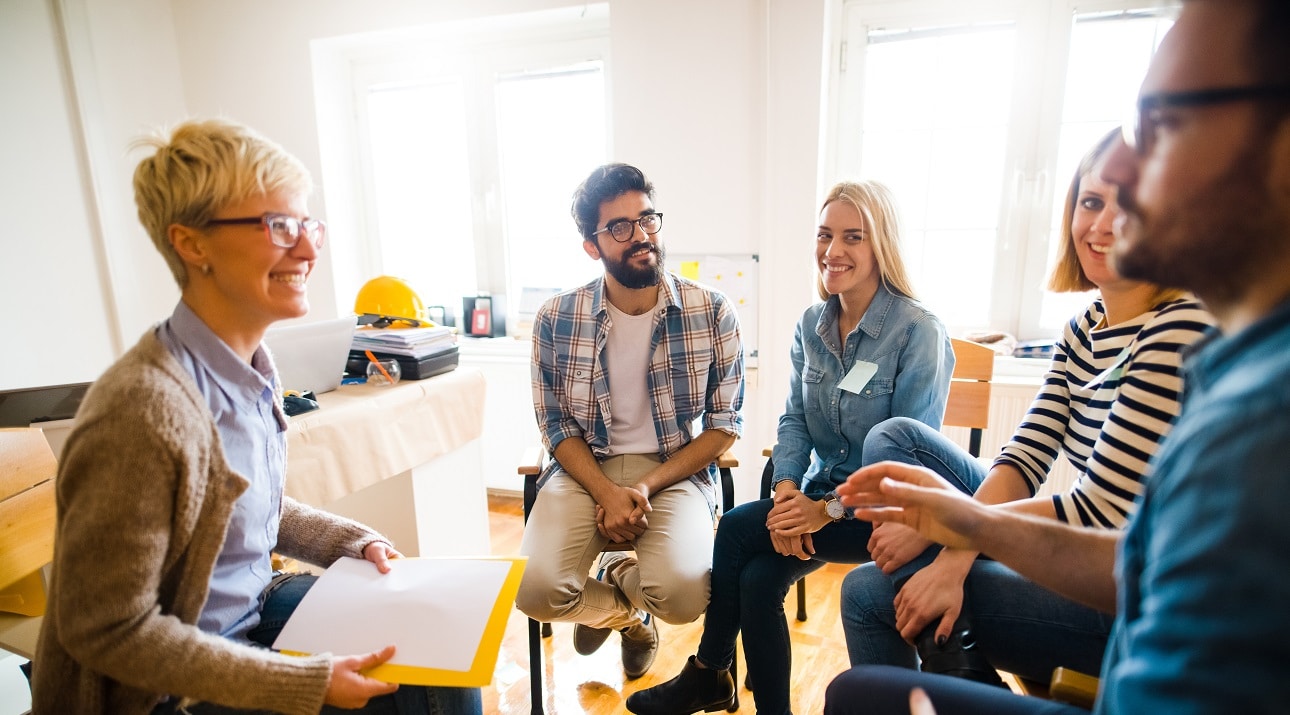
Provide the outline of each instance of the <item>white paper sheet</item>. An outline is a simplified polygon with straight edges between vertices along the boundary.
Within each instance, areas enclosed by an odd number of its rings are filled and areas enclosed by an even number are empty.
[[[330,567],[307,594],[281,632],[274,645],[276,649],[312,653],[329,652],[338,655],[363,654],[393,644],[397,648],[392,664],[461,671],[470,669],[485,628],[512,562],[503,560],[407,558],[392,561],[390,574],[380,574],[372,563],[344,557]]]

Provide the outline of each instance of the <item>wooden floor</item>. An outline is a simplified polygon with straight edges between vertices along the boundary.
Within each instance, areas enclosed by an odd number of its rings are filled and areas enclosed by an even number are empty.
[[[633,692],[673,678],[696,648],[701,632],[701,621],[681,626],[659,623],[661,648],[651,671],[638,680],[626,682],[622,671],[616,634],[593,656],[580,656],[572,649],[572,625],[554,624],[554,635],[543,642],[545,664],[543,671],[546,712],[567,715],[579,713],[611,714],[626,713],[623,700]],[[791,591],[788,598],[790,631],[793,644],[792,705],[795,713],[821,713],[825,688],[834,676],[849,667],[839,616],[839,590],[841,579],[853,567],[846,565],[828,565],[808,577],[808,620],[800,623],[793,618],[796,597]],[[513,609],[491,685],[483,691],[484,713],[526,714],[530,712],[530,690],[526,618]],[[492,548],[495,555],[518,554],[523,525],[521,498],[489,495]],[[752,694],[740,685],[740,713],[755,713]],[[741,680],[744,667],[741,648],[739,653]]]

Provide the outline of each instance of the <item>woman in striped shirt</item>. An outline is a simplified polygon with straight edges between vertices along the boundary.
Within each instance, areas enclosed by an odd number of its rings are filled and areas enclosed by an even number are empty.
[[[1011,509],[1086,527],[1123,528],[1144,486],[1149,460],[1180,409],[1182,352],[1212,325],[1212,319],[1194,299],[1179,291],[1120,278],[1109,261],[1113,221],[1120,214],[1113,187],[1098,178],[1098,163],[1119,129],[1105,136],[1082,160],[1067,194],[1064,221],[1069,230],[1048,288],[1069,293],[1098,288],[1098,298],[1066,326],[1045,381],[1023,423],[989,469],[975,497],[987,503],[1012,502]],[[924,670],[999,683],[994,667],[1045,683],[1056,665],[1097,673],[1113,618],[1060,597],[1033,584],[996,562],[978,558],[976,553],[938,547],[900,524],[876,527],[868,545],[875,561],[851,571],[844,582],[841,606],[851,663],[915,666],[915,650]],[[897,418],[873,428],[864,446],[865,462],[891,460],[924,465],[946,476],[985,473],[986,468],[941,434],[921,424]],[[1035,496],[1061,451],[1080,473],[1069,491],[1053,496]]]

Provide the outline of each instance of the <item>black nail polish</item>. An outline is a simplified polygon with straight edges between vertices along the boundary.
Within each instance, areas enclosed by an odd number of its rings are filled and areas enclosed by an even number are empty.
[[[936,637],[936,642],[938,646],[943,647],[947,640],[947,636],[941,635]]]

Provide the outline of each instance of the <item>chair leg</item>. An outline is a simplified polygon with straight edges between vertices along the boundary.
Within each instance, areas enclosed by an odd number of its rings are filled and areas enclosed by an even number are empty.
[[[541,624],[541,636],[544,638],[548,638],[552,636],[552,626],[549,622],[545,622]]]
[[[805,622],[807,619],[806,604],[805,581],[805,576],[797,581],[797,612],[796,617],[799,622]]]
[[[543,627],[550,628],[549,624],[542,624],[531,618],[528,620],[529,662],[531,693],[531,712],[535,714],[544,713],[543,702],[543,682],[544,674],[543,659],[540,638],[540,631]]]

